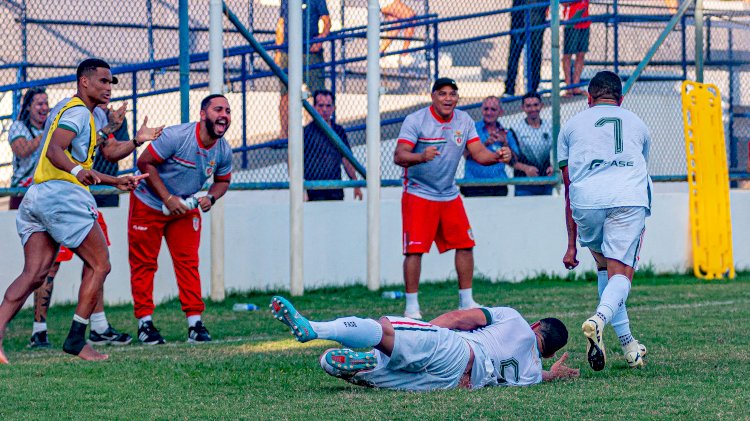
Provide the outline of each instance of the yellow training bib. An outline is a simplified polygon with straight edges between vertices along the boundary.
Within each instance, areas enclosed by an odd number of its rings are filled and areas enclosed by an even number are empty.
[[[76,106],[86,106],[79,97],[73,97],[56,115],[47,134],[42,152],[37,167],[35,171],[33,180],[36,185],[51,180],[64,180],[78,185],[88,189],[88,187],[82,184],[70,173],[58,168],[52,164],[46,156],[52,135],[58,127],[59,121],[65,111]],[[86,161],[81,162],[77,160],[72,156],[71,151],[72,146],[65,150],[65,155],[73,162],[82,166],[85,170],[90,170],[93,166],[94,151],[96,146],[96,132],[93,114],[90,113],[90,139]]]

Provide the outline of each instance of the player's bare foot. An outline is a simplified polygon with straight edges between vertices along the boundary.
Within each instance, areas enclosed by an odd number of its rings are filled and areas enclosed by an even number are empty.
[[[88,361],[100,361],[108,359],[108,355],[97,352],[92,346],[86,344],[77,356],[82,359]]]

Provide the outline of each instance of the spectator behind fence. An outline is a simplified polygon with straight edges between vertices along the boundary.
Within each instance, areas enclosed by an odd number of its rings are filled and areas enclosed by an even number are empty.
[[[341,164],[351,180],[356,180],[356,173],[353,166],[332,143],[325,133],[315,122],[311,122],[304,129],[304,177],[306,181],[325,180],[341,180]],[[314,107],[323,119],[336,133],[346,146],[350,148],[346,133],[343,127],[332,122],[332,117],[335,110],[335,96],[330,90],[320,90],[313,93]],[[344,196],[343,189],[307,189],[306,194],[306,200],[313,201],[336,200],[343,200]],[[360,187],[354,187],[354,196],[355,200],[362,200],[363,196]]]
[[[518,153],[518,146],[513,132],[506,130],[497,119],[504,114],[499,98],[490,95],[482,102],[482,120],[475,122],[476,130],[481,142],[492,152],[508,145],[514,155]],[[506,165],[502,163],[484,166],[476,162],[466,150],[463,154],[466,158],[464,180],[507,178],[506,171]],[[507,186],[460,186],[461,193],[466,197],[493,196],[507,196],[508,192]]]
[[[522,100],[522,108],[527,117],[511,129],[516,135],[519,148],[516,162],[513,166],[514,170],[514,177],[529,177],[548,176],[552,174],[551,160],[552,136],[552,127],[551,122],[542,120],[540,114],[543,105],[539,94],[535,92],[525,94]],[[515,185],[515,196],[552,195],[553,185]]]
[[[459,286],[459,309],[474,308],[480,306],[473,300],[472,289],[474,263],[473,256],[474,241],[470,225],[455,180],[456,171],[464,150],[468,149],[473,159],[480,164],[487,165],[510,161],[512,154],[507,146],[495,152],[489,151],[479,140],[473,120],[466,112],[456,109],[459,98],[456,82],[449,78],[439,78],[434,83],[431,96],[432,105],[409,114],[401,126],[393,161],[404,169],[404,190],[402,198],[404,273],[406,300],[405,317],[422,319],[418,298],[418,288],[421,269],[422,254],[429,252],[434,241],[440,253],[456,249],[455,263]]]
[[[527,46],[529,54],[529,62],[524,62],[524,67],[528,67],[525,73],[531,78],[527,81],[530,93],[538,90],[541,74],[542,54],[544,27],[530,31],[530,42]],[[526,34],[524,30],[517,33],[511,34],[507,65],[507,72],[504,96],[514,96],[519,61],[526,41]],[[544,24],[546,20],[546,7],[538,7],[529,9],[511,11],[511,25],[510,30],[521,30],[526,27],[526,14],[530,14],[529,26],[536,26]],[[513,0],[512,7],[518,7],[538,3],[538,0]]]
[[[313,42],[314,39],[328,37],[331,29],[331,21],[325,0],[302,0],[303,70],[303,82],[307,87],[309,92],[325,89],[324,68],[309,68],[324,62],[323,45],[319,42]],[[280,14],[275,31],[275,45],[282,45],[288,42],[288,14],[289,4],[288,0],[281,0]],[[281,128],[280,137],[288,138],[288,87],[281,83],[281,94],[279,106],[280,124]],[[275,50],[274,62],[287,72],[288,62],[288,55],[286,50]],[[322,31],[319,27],[319,20],[322,24]]]
[[[205,306],[201,293],[198,250],[200,245],[201,215],[196,206],[205,213],[227,192],[230,183],[232,166],[232,148],[223,137],[231,125],[230,105],[223,95],[212,94],[201,100],[200,121],[167,127],[160,136],[144,150],[137,162],[138,170],[150,176],[131,194],[128,227],[129,258],[135,317],[139,320],[138,338],[141,343],[150,345],[165,344],[164,339],[154,325],[152,317],[155,308],[153,300],[153,282],[163,237],[171,254],[176,277],[182,309],[187,318],[189,343],[204,343],[212,340],[201,318]],[[192,205],[184,199],[195,200],[194,196],[210,178],[213,182],[206,195],[199,198]]]
[[[13,154],[13,174],[11,179],[10,188],[29,187],[33,181],[33,175],[42,147],[42,137],[46,120],[50,110],[47,95],[44,87],[35,87],[27,90],[22,99],[21,108],[17,120],[13,122],[9,130],[8,140]],[[18,209],[23,199],[23,195],[10,197],[10,209]]]
[[[585,21],[572,24],[566,24],[564,30],[564,40],[563,57],[562,61],[564,72],[564,76],[566,85],[577,84],[581,82],[581,76],[585,62],[585,55],[589,48],[589,41],[591,21]],[[564,6],[565,20],[588,18],[589,14],[589,0],[580,0],[572,3],[566,3]],[[577,95],[582,95],[583,91],[580,88],[576,87],[566,91],[566,96]],[[575,57],[575,62],[573,70],[571,67],[573,54]]]
[[[135,141],[127,141],[127,127],[124,119],[127,106],[126,102],[116,110],[107,108],[107,104],[101,104],[92,110],[97,141],[101,144],[107,141],[120,150],[116,156],[110,156],[110,159],[120,159],[131,154],[137,146],[148,140],[155,138],[156,130],[143,126],[137,134]],[[34,291],[34,319],[29,348],[48,348],[52,346],[48,339],[48,328],[46,320],[54,287],[54,280],[61,263],[72,260],[73,252],[65,246],[61,246],[53,265],[49,269],[45,282]],[[93,345],[127,345],[133,340],[129,334],[120,332],[109,324],[104,309],[103,288],[97,296],[96,305],[90,319],[91,324],[88,342]],[[117,176],[118,163],[108,160],[100,150],[96,154],[94,160],[94,170],[106,175]],[[98,208],[109,206],[117,207],[119,203],[119,194],[93,195]],[[106,243],[110,245],[107,226],[102,213],[98,212],[97,221],[104,235]],[[72,98],[66,98],[56,105],[54,110],[69,102]]]
[[[380,0],[380,9],[384,18],[384,22],[395,21],[414,18],[416,15],[415,11],[409,7],[401,0]],[[404,39],[402,49],[408,49],[414,36],[416,27],[412,26],[407,28],[391,30],[386,32],[380,45],[379,52],[384,53],[393,41],[394,37],[398,36],[399,32],[403,32]],[[400,64],[409,65],[413,63],[413,58],[407,53],[401,53]],[[397,26],[410,25],[410,22],[404,22],[393,25]]]

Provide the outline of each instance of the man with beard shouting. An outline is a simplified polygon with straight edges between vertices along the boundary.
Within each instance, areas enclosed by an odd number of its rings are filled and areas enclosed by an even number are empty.
[[[200,121],[165,128],[161,136],[150,144],[138,160],[137,165],[141,173],[151,175],[131,194],[128,226],[129,258],[135,317],[139,320],[138,338],[141,343],[152,345],[166,343],[154,325],[152,315],[155,307],[153,300],[153,281],[163,236],[171,254],[179,291],[179,298],[188,323],[188,343],[203,343],[212,340],[200,318],[206,306],[202,300],[198,253],[201,227],[201,216],[197,208],[191,205],[193,195],[200,191],[207,179],[214,178],[208,194],[197,199],[197,205],[204,212],[209,211],[214,203],[225,194],[230,184],[232,151],[230,145],[223,137],[231,123],[230,106],[224,95],[210,95],[201,101]]]

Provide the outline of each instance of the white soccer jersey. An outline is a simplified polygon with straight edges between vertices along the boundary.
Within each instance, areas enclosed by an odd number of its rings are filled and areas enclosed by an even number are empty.
[[[582,209],[603,209],[626,206],[643,206],[650,213],[651,192],[652,188],[647,166],[649,154],[650,138],[649,130],[641,119],[630,111],[614,105],[597,105],[579,113],[566,122],[558,137],[558,159],[560,168],[568,166],[570,181],[570,203],[573,208]]]
[[[457,332],[457,334],[467,339],[475,350],[475,361],[472,367],[472,389],[487,386],[524,386],[542,382],[542,364],[536,337],[529,324],[515,309],[508,307],[481,308],[488,314],[489,324],[482,328],[469,332]],[[479,361],[482,354],[491,361],[491,365],[484,364],[488,361]],[[474,384],[474,379],[482,379],[483,384]],[[494,373],[483,373],[492,369]],[[480,350],[475,347],[479,344]]]

